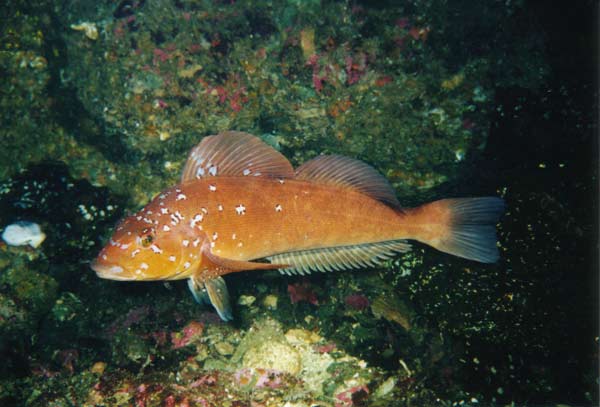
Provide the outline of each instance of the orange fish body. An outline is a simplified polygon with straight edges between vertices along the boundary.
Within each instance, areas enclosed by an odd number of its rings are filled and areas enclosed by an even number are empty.
[[[308,273],[314,270],[337,270],[373,266],[396,253],[411,250],[405,239],[419,240],[448,253],[483,262],[493,262],[498,258],[494,225],[503,209],[502,200],[493,197],[440,200],[414,209],[401,209],[388,182],[374,170],[362,162],[339,156],[320,156],[295,170],[282,155],[253,136],[237,132],[228,132],[205,138],[191,153],[182,175],[182,183],[163,192],[137,213],[123,220],[92,266],[100,277],[119,280],[144,280],[187,279],[196,300],[207,297],[224,320],[232,319],[226,285],[221,276],[233,272],[257,269],[278,269],[287,273]]]

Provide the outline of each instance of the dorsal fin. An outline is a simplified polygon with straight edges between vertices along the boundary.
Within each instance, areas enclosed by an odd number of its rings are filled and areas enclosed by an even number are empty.
[[[361,161],[344,156],[334,155],[323,155],[315,158],[305,163],[296,169],[296,178],[298,179],[333,185],[344,186],[358,191],[374,198],[394,208],[400,209],[400,205],[390,184],[382,175],[369,165]]]
[[[202,178],[214,176],[261,176],[285,178],[294,178],[293,168],[287,159],[280,153],[266,144],[259,138],[244,132],[229,131],[205,137],[190,153],[182,174],[181,181],[183,183]]]
[[[267,258],[273,263],[282,264],[289,264],[289,267],[280,269],[281,274],[308,274],[314,271],[326,272],[324,271],[355,269],[365,267],[372,267],[380,264],[395,254],[410,251],[411,245],[401,240],[387,241],[346,246],[322,248],[276,254]]]

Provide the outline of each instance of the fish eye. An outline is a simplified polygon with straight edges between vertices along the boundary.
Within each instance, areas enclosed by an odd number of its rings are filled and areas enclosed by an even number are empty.
[[[140,236],[141,245],[146,248],[150,246],[154,240],[154,232],[152,228],[146,228],[141,231]]]

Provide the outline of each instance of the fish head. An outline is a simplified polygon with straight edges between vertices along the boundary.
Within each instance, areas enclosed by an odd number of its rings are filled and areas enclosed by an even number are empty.
[[[171,228],[142,215],[135,214],[122,220],[117,226],[113,235],[107,244],[92,263],[91,267],[100,278],[128,281],[161,280],[182,279],[190,276],[200,262],[201,238],[193,235],[190,229],[185,227]]]

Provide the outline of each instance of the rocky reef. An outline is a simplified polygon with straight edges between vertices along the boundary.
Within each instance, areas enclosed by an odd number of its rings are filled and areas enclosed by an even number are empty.
[[[36,406],[249,406],[322,407],[556,403],[597,404],[597,335],[589,328],[598,298],[588,290],[589,242],[593,242],[593,219],[597,173],[579,158],[590,149],[595,118],[581,104],[594,102],[584,60],[567,66],[562,55],[579,55],[589,34],[582,24],[579,38],[569,39],[561,13],[543,12],[531,1],[490,2],[476,6],[467,1],[413,0],[404,2],[230,1],[154,0],[32,2],[15,0],[2,6],[0,73],[0,232],[19,221],[36,222],[47,237],[38,247],[0,245],[0,404]],[[349,155],[371,164],[390,180],[404,206],[450,196],[500,195],[509,208],[499,227],[502,260],[496,265],[482,265],[446,256],[422,245],[376,269],[284,277],[274,271],[235,274],[227,277],[234,304],[235,321],[225,324],[210,310],[195,303],[181,282],[123,283],[98,279],[88,266],[118,220],[176,181],[189,150],[204,136],[231,129],[255,133],[298,165],[321,153]],[[563,44],[557,57],[551,42]]]

